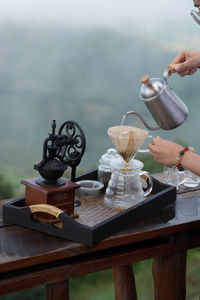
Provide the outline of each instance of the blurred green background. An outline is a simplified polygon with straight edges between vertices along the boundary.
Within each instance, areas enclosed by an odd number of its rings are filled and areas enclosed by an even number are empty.
[[[79,123],[85,132],[87,143],[86,151],[77,172],[81,173],[97,167],[99,159],[112,145],[107,135],[107,128],[113,125],[119,125],[125,112],[132,110],[139,111],[150,124],[154,124],[152,117],[143,103],[139,100],[140,78],[147,73],[151,77],[161,77],[166,67],[181,49],[198,49],[200,29],[189,15],[193,5],[193,1],[184,0],[168,1],[149,0],[147,5],[140,1],[132,0],[71,0],[67,1],[37,0],[8,0],[1,4],[0,17],[0,183],[0,199],[23,195],[25,189],[20,183],[21,179],[38,175],[33,169],[34,163],[42,159],[42,143],[50,131],[52,119],[56,119],[58,128],[67,120],[74,120]],[[198,135],[200,106],[199,97],[199,72],[192,76],[182,78],[174,74],[169,79],[169,84],[189,108],[189,114],[185,122],[177,129],[170,131],[159,131],[149,133],[192,146],[199,152],[200,140]],[[110,270],[71,280],[70,285],[71,299],[78,300],[114,299],[112,280],[112,274]],[[153,299],[153,285],[151,273],[151,260],[134,264],[139,300]],[[191,250],[188,255],[187,282],[187,300],[197,300],[199,293],[199,250]],[[44,299],[44,288],[37,288],[28,291],[0,297],[0,299]],[[162,170],[162,166],[156,163],[147,154],[137,155],[136,158],[141,159],[147,171],[154,173]],[[144,127],[139,120],[132,116],[126,122],[132,126]]]
[[[97,167],[100,156],[106,152],[112,145],[107,135],[107,130],[110,126],[120,124],[124,113],[131,110],[139,111],[150,125],[156,124],[143,102],[138,97],[141,84],[140,79],[145,73],[152,77],[161,77],[166,67],[182,48],[196,49],[199,41],[200,28],[192,19],[189,14],[192,7],[192,1],[180,0],[175,3],[171,0],[166,3],[150,0],[146,9],[142,8],[141,3],[135,0],[116,1],[112,0],[106,1],[77,0],[65,2],[60,0],[58,5],[54,1],[38,0],[19,1],[14,6],[13,1],[9,0],[2,7],[0,14],[0,137],[1,144],[0,153],[0,172],[14,187],[15,194],[19,195],[25,191],[20,183],[20,179],[37,176],[37,172],[33,170],[34,163],[41,160],[43,140],[47,137],[51,129],[52,119],[56,119],[58,129],[65,120],[74,120],[79,123],[85,132],[87,143],[85,154],[77,171],[89,170]],[[189,114],[185,122],[178,128],[170,131],[158,130],[149,133],[173,140],[182,140],[194,147],[199,151],[200,141],[196,133],[199,125],[199,73],[182,78],[175,74],[168,79],[169,84],[180,98],[188,105]],[[135,116],[131,116],[127,119],[126,124],[143,127],[141,121]],[[148,153],[143,159],[147,162],[149,171],[156,171],[161,168],[153,163],[149,163]],[[40,7],[40,12],[37,12],[37,3]]]

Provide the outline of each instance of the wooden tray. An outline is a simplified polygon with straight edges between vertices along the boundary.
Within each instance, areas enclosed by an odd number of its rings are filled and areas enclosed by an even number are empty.
[[[81,206],[75,208],[75,213],[79,214],[79,218],[75,219],[72,218],[67,214],[55,208],[54,213],[57,212],[57,216],[60,222],[58,224],[54,224],[46,222],[41,222],[33,218],[33,213],[30,207],[25,205],[25,201],[24,197],[13,200],[8,203],[3,205],[3,218],[5,222],[12,223],[60,237],[92,246],[97,243],[113,234],[134,224],[139,221],[143,220],[171,204],[176,200],[176,189],[175,187],[164,184],[153,178],[153,189],[151,195],[139,203],[125,210],[121,211],[107,207],[103,201],[103,195],[93,201],[81,199]],[[94,180],[97,178],[97,171],[94,171],[77,177],[77,180],[91,179]]]

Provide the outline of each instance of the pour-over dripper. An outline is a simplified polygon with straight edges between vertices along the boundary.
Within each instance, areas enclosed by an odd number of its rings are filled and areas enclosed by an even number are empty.
[[[128,164],[131,159],[132,159],[147,137],[148,135],[148,131],[138,128],[130,126],[114,126],[109,128],[107,132],[113,143],[117,151],[123,158],[127,164]]]

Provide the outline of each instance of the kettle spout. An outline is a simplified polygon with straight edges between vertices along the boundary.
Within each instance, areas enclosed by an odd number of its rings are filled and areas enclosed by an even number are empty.
[[[161,128],[161,124],[160,123],[158,127],[151,127],[144,119],[140,114],[134,111],[128,111],[130,112],[126,112],[122,119],[121,126],[123,125],[126,118],[128,116],[132,114],[135,114],[142,122],[149,130],[157,130]]]

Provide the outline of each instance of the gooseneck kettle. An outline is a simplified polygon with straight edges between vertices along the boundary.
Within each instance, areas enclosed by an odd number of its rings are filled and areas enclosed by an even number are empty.
[[[130,111],[125,114],[123,118],[122,123],[123,125],[124,120],[128,115],[133,114],[137,115],[146,127],[151,130],[156,130],[161,128],[165,130],[170,130],[175,128],[181,125],[184,121],[188,114],[188,108],[176,94],[168,84],[167,79],[171,74],[175,72],[172,64],[164,71],[162,79],[158,78],[151,78],[146,75],[141,78],[142,85],[140,90],[139,97],[145,104],[155,120],[158,126],[156,127],[151,127],[144,119],[140,114],[134,111]]]

